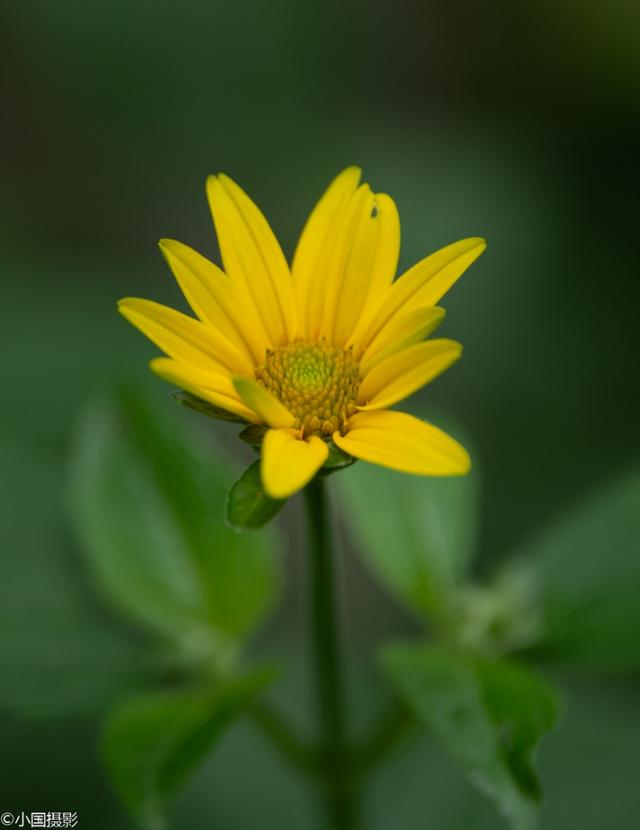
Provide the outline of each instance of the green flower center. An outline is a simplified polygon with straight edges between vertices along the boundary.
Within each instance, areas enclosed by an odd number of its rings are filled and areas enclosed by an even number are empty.
[[[360,378],[357,366],[353,359],[352,350],[330,345],[323,340],[316,342],[297,340],[287,345],[268,350],[264,364],[256,372],[257,380],[286,406],[296,419],[295,428],[303,430],[303,434],[330,435],[337,430],[342,430],[347,419],[356,412],[356,401]]]

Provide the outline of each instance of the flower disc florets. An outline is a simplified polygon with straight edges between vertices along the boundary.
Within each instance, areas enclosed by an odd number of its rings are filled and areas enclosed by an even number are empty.
[[[356,412],[356,400],[360,380],[357,366],[353,358],[352,350],[330,345],[323,340],[312,342],[300,339],[286,345],[268,350],[264,364],[256,370],[257,380],[283,403],[296,419],[294,426],[305,434],[331,435],[337,430],[342,430],[347,419]]]

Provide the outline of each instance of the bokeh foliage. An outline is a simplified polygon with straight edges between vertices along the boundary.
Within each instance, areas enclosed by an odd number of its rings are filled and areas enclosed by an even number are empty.
[[[569,705],[561,725],[541,745],[542,827],[596,830],[607,824],[630,830],[637,825],[636,750],[640,732],[637,698],[635,579],[637,532],[630,520],[640,398],[635,390],[638,289],[635,260],[638,122],[638,11],[627,3],[580,2],[361,4],[160,3],[56,4],[39,1],[5,5],[3,183],[0,197],[4,314],[2,332],[0,629],[2,729],[1,797],[16,810],[60,803],[78,808],[97,830],[127,827],[95,761],[96,721],[118,699],[166,683],[165,645],[97,593],[95,575],[72,531],[63,497],[71,432],[86,399],[120,376],[151,389],[142,367],[153,352],[114,315],[114,300],[129,293],[180,303],[155,247],[158,237],[172,235],[216,256],[201,185],[206,174],[223,168],[252,190],[290,251],[314,197],[342,165],[361,162],[374,186],[393,193],[403,217],[403,265],[456,238],[481,232],[491,243],[485,258],[447,300],[447,333],[465,342],[464,360],[420,399],[429,418],[436,404],[461,418],[474,439],[479,471],[475,570],[480,581],[463,581],[451,597],[451,607],[467,609],[455,637],[467,647],[537,661],[569,685]],[[214,818],[238,828],[312,826],[312,811],[300,787],[249,726],[238,722],[190,785],[177,808],[182,825],[202,826]],[[415,828],[418,815],[436,830],[470,826],[496,829],[495,808],[476,796],[436,742],[429,737],[409,743],[378,773],[370,789],[369,826]],[[351,555],[346,554],[354,695],[365,715],[376,705],[366,656],[375,640],[420,639],[424,616],[400,599],[398,573],[383,592]],[[289,658],[281,701],[305,722],[298,573],[300,556],[288,560],[290,583],[282,611],[263,633],[259,651]],[[547,564],[533,556],[539,534],[549,540]],[[286,540],[296,538],[288,507],[283,516]],[[164,411],[172,402],[156,388],[154,405]],[[217,431],[226,451],[232,430]],[[234,475],[248,461],[232,461]],[[554,542],[555,527],[569,535]]]
[[[239,533],[225,522],[229,490],[245,490],[252,504],[256,461],[234,486],[232,466],[206,428],[210,420],[195,421],[187,412],[156,406],[139,393],[126,388],[89,404],[78,423],[71,447],[66,506],[92,589],[99,592],[111,619],[90,612],[79,599],[65,607],[32,599],[38,638],[28,629],[17,633],[15,604],[3,603],[2,659],[17,682],[2,684],[3,705],[29,716],[102,713],[101,755],[110,780],[134,818],[145,828],[164,828],[171,800],[237,719],[248,713],[276,676],[246,646],[273,606],[280,580],[275,526]],[[638,477],[631,474],[522,544],[495,573],[479,581],[473,577],[478,521],[478,465],[471,476],[442,482],[407,476],[359,463],[332,476],[339,516],[364,564],[414,619],[414,634],[403,642],[394,636],[381,646],[378,678],[464,771],[479,790],[490,797],[516,830],[533,828],[541,791],[535,760],[539,740],[556,725],[561,708],[556,692],[538,668],[606,674],[637,671],[640,649],[628,630],[640,623],[636,609],[624,599],[640,590],[640,573],[636,560]],[[44,695],[40,680],[42,670],[66,671],[65,683],[50,682]],[[584,560],[578,591],[571,576]],[[67,639],[64,661],[60,657],[61,637]],[[619,606],[625,608],[624,626],[620,626]]]
[[[100,586],[127,616],[187,648],[192,647],[211,653],[249,632],[272,603],[277,579],[274,563],[274,541],[268,533],[242,537],[227,526],[219,509],[228,492],[232,474],[220,451],[212,452],[170,420],[163,424],[161,411],[152,415],[139,398],[130,396],[124,411],[100,405],[87,415],[76,442],[71,484],[71,512],[80,538]]]

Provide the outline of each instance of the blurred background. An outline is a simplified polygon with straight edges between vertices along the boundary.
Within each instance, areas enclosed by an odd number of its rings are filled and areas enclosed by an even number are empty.
[[[124,295],[143,296],[184,307],[156,245],[159,237],[174,237],[217,259],[218,253],[204,193],[206,174],[224,170],[241,184],[265,211],[288,256],[315,200],[334,175],[348,164],[359,164],[372,187],[395,197],[402,221],[401,269],[441,246],[466,236],[486,236],[489,249],[447,297],[443,333],[465,343],[464,360],[420,396],[422,411],[446,411],[471,439],[481,492],[477,571],[481,577],[542,526],[628,471],[638,462],[637,316],[640,293],[637,271],[638,151],[640,136],[640,9],[625,0],[541,0],[470,2],[325,3],[116,0],[104,2],[31,0],[4,4],[2,175],[0,228],[4,306],[1,358],[4,393],[0,414],[3,480],[1,580],[18,607],[2,638],[7,668],[0,720],[0,809],[74,809],[96,830],[129,826],[95,758],[98,713],[54,718],[34,703],[35,719],[10,703],[37,688],[40,660],[56,660],[43,644],[39,597],[86,604],[99,620],[109,613],[90,586],[69,531],[63,495],[73,428],[86,400],[123,380],[147,389],[161,408],[175,406],[145,366],[156,350],[116,314],[115,302]],[[542,744],[543,828],[636,828],[640,816],[635,759],[640,733],[639,684],[634,672],[563,679],[570,701],[562,726]],[[180,799],[176,827],[313,827],[306,791],[247,725],[229,734]],[[376,777],[370,797],[377,810],[370,827],[430,827],[437,830],[466,826],[496,827],[495,814],[472,794],[462,776],[430,743],[417,741]],[[354,642],[407,630],[412,624],[351,555],[346,556],[348,614]],[[299,557],[291,532],[282,606],[263,635],[268,648],[296,655],[302,623]],[[211,425],[224,445],[235,444],[233,428]],[[296,529],[296,506],[289,505],[286,524]]]

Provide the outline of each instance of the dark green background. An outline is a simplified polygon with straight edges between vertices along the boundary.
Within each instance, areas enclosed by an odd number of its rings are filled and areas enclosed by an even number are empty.
[[[449,314],[442,331],[465,343],[464,360],[420,396],[424,407],[448,411],[472,437],[482,486],[481,568],[503,557],[532,530],[637,462],[638,173],[640,62],[637,47],[640,17],[632,3],[587,0],[395,3],[195,2],[29,0],[4,4],[2,171],[0,198],[3,294],[1,435],[3,448],[3,581],[19,590],[61,591],[45,566],[24,566],[26,548],[46,551],[55,527],[67,541],[59,557],[71,573],[80,570],[59,504],[69,437],[83,400],[121,377],[151,389],[161,407],[172,404],[145,368],[155,349],[116,316],[115,300],[128,294],[181,303],[155,242],[169,235],[218,256],[203,189],[206,175],[222,169],[238,180],[264,209],[289,256],[307,213],[329,180],[347,164],[360,164],[374,189],[390,192],[401,210],[404,267],[444,244],[469,235],[487,236],[489,249],[444,301]],[[640,732],[637,683],[580,681],[572,688],[568,718],[543,747],[544,828],[636,828],[639,814],[635,758]],[[94,759],[95,722],[90,718],[34,722],[6,713],[1,722],[0,809],[78,809],[91,829],[127,826]],[[245,726],[229,736],[181,800],[175,827],[252,827],[311,826],[305,792]],[[470,793],[458,772],[430,746],[413,745],[376,780],[377,828],[427,826],[441,830],[498,819]],[[351,558],[347,594],[352,630],[401,631],[407,622]],[[271,635],[296,656],[301,637],[282,637],[303,625],[293,549],[289,585]],[[232,441],[233,429],[215,426],[222,439]]]

